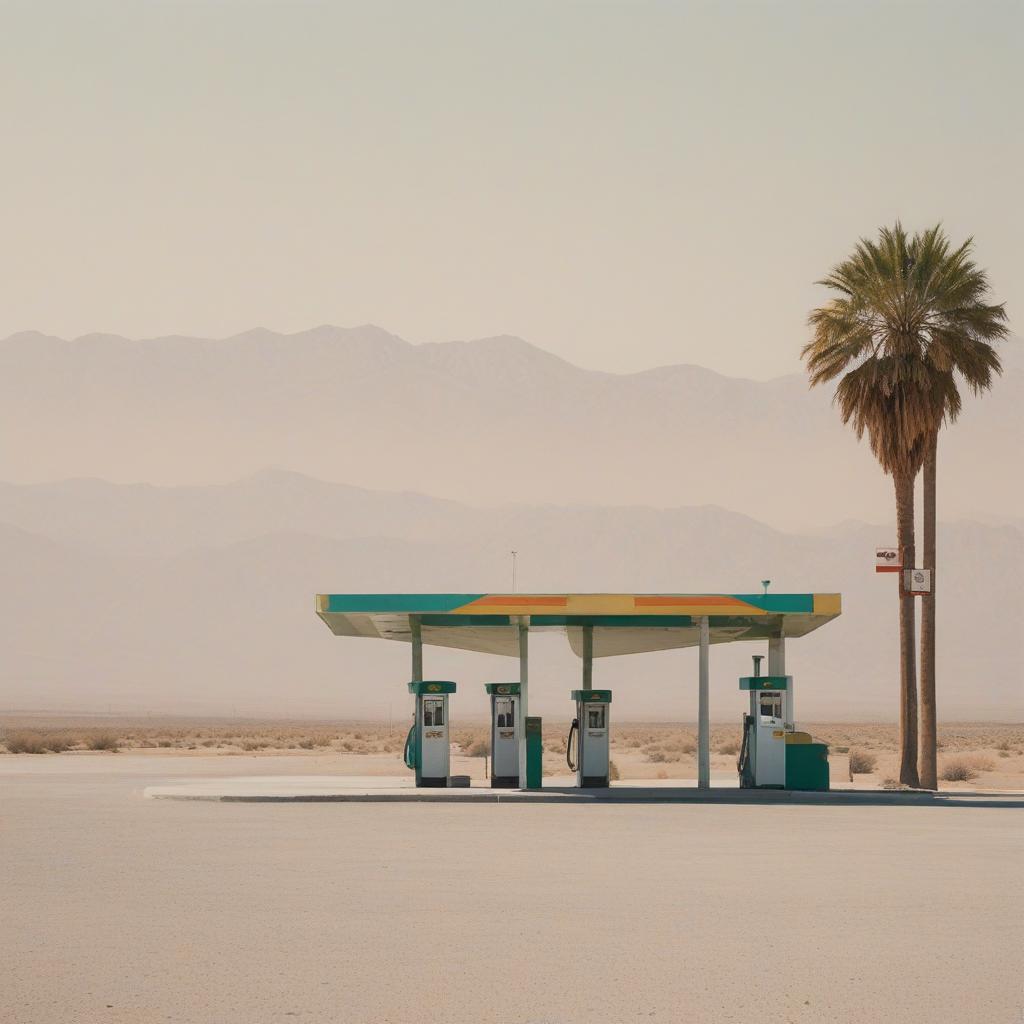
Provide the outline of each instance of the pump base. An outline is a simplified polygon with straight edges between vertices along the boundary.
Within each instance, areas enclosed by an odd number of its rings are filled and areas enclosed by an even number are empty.
[[[609,781],[607,777],[584,777],[579,784],[580,788],[609,788]]]
[[[519,788],[519,780],[518,776],[502,776],[490,778],[490,788]]]
[[[417,788],[447,788],[449,783],[448,777],[419,777],[416,781]]]

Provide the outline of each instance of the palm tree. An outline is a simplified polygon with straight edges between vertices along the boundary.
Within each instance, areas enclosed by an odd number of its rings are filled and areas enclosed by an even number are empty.
[[[862,238],[851,255],[819,282],[839,294],[808,316],[814,337],[803,349],[812,387],[841,377],[834,394],[843,422],[852,425],[859,439],[867,433],[872,452],[894,483],[898,539],[906,565],[914,565],[914,481],[924,459],[923,441],[932,415],[921,365],[917,358],[910,310],[914,308],[910,243],[900,224],[881,230],[878,243]],[[900,694],[900,782],[917,787],[917,702],[914,600],[899,586]]]
[[[963,405],[958,384],[960,380],[976,395],[988,390],[1001,370],[1000,358],[990,342],[1004,338],[1008,332],[1005,305],[985,303],[989,290],[987,275],[972,261],[973,238],[953,251],[939,224],[913,239],[916,275],[921,279],[927,307],[920,320],[921,357],[930,379],[931,422],[926,436],[923,469],[923,567],[932,570],[932,591],[922,598],[920,667],[921,715],[919,774],[922,788],[937,789],[937,723],[935,662],[936,518],[937,437],[943,424],[955,422]]]
[[[934,464],[938,432],[944,422],[955,420],[960,408],[957,373],[976,391],[986,389],[999,369],[998,357],[985,341],[1006,334],[1004,307],[981,304],[988,281],[969,259],[971,240],[952,253],[940,226],[909,238],[899,222],[892,228],[881,228],[877,243],[862,238],[849,258],[836,266],[820,283],[838,293],[829,303],[809,314],[814,338],[803,348],[812,386],[841,377],[834,394],[844,423],[851,423],[859,438],[867,433],[872,451],[895,485],[898,539],[907,566],[914,566],[914,481],[923,463],[933,463],[926,473],[925,514],[925,567],[935,569]],[[899,586],[900,661],[900,782],[919,786],[914,604]],[[935,786],[934,597],[926,601],[921,633],[925,642],[922,664],[924,723],[921,761],[925,785]]]

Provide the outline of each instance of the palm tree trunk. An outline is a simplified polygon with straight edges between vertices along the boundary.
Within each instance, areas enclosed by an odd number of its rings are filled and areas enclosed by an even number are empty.
[[[936,511],[937,430],[930,440],[923,467],[923,567],[931,570],[932,592],[922,597],[920,671],[921,730],[919,763],[920,783],[924,789],[937,790],[937,726],[935,656]]]
[[[901,571],[899,591],[900,685],[900,783],[916,788],[920,785],[917,764],[918,720],[916,672],[915,614],[914,597],[904,593]],[[903,567],[914,568],[914,474],[893,474],[896,494],[898,540],[903,553]]]

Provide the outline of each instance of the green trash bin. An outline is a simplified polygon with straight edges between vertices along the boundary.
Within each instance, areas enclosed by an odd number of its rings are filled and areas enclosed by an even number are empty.
[[[526,774],[525,785],[521,788],[532,789],[542,789],[542,759],[543,755],[542,736],[542,718],[527,716],[525,722],[526,758]]]

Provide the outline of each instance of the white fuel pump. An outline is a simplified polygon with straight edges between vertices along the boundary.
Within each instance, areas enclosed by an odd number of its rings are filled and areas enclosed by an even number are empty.
[[[567,741],[566,756],[568,767],[576,773],[576,786],[581,787],[607,787],[609,782],[610,706],[612,695],[611,690],[572,690],[571,697],[576,701],[576,717],[572,723]]]
[[[491,709],[491,788],[519,787],[519,739],[517,727],[520,683],[486,683],[485,688],[490,697]]]
[[[445,787],[449,786],[450,764],[450,754],[448,696],[456,691],[456,683],[448,681],[417,681],[409,683],[409,692],[415,696],[415,710],[413,723],[407,738],[405,750],[405,764],[416,772],[416,787]]]
[[[785,676],[760,676],[760,656],[754,656],[755,675],[740,679],[740,687],[750,691],[750,712],[745,718],[744,745],[748,747],[746,761],[751,781],[749,785],[761,788],[785,788],[786,708],[790,678]]]
[[[793,678],[787,675],[761,676],[760,671],[761,655],[754,655],[754,675],[739,680],[741,690],[749,691],[749,713],[744,715],[742,745],[737,764],[741,788],[767,788],[813,790],[829,790],[828,745],[813,741],[810,735],[795,729],[792,710]]]

